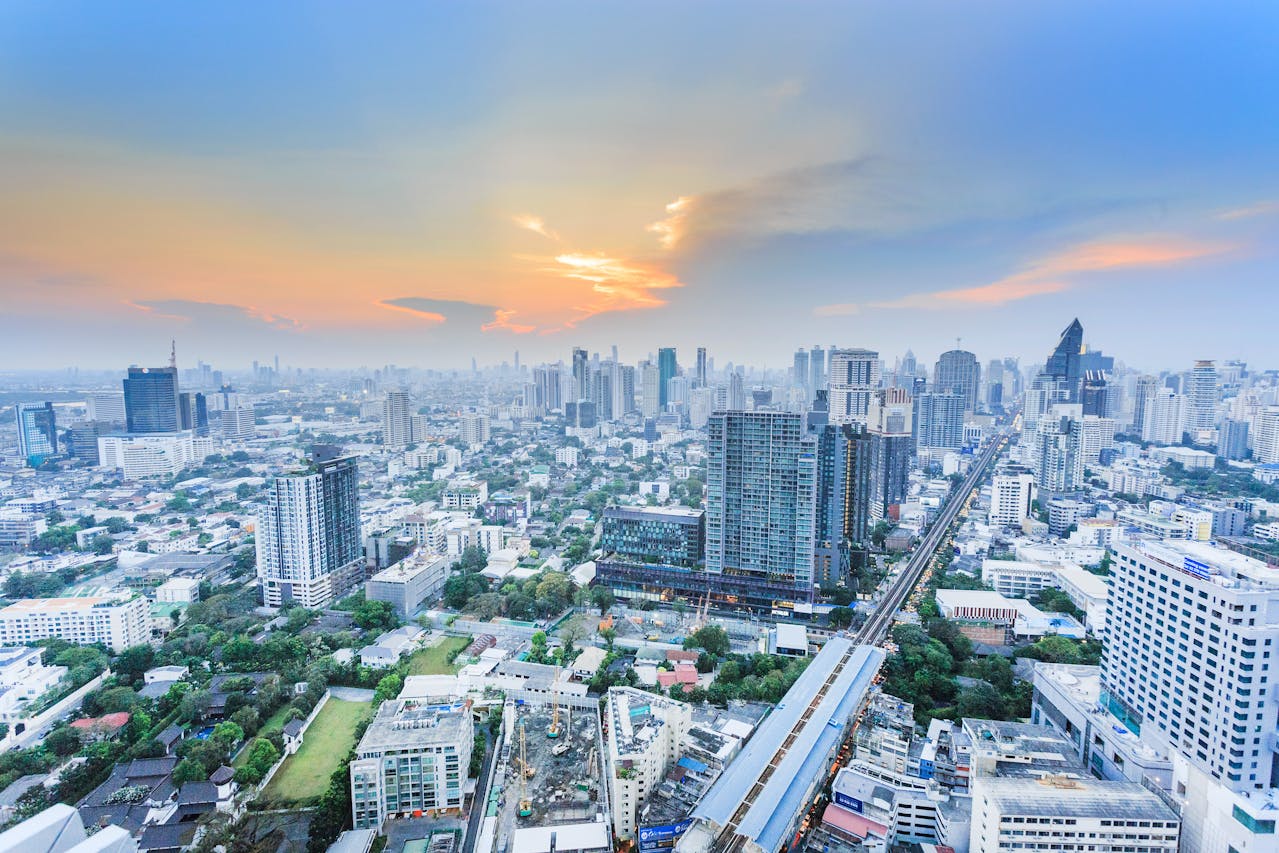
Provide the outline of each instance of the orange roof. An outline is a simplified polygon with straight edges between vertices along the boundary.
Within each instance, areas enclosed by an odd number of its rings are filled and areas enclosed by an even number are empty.
[[[823,813],[822,822],[847,834],[864,840],[869,834],[881,838],[887,838],[887,827],[832,803],[828,805]]]
[[[111,730],[119,729],[129,722],[131,715],[126,712],[116,712],[97,718],[83,718],[70,723],[71,727],[82,730],[94,728],[103,728]]]
[[[666,659],[669,661],[695,662],[698,658],[700,653],[692,650],[666,650]]]

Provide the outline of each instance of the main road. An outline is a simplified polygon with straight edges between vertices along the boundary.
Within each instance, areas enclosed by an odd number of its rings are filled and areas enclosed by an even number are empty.
[[[877,645],[885,640],[898,612],[919,581],[961,508],[984,477],[991,463],[1006,444],[1008,432],[1004,431],[993,438],[957,489],[952,491],[939,514],[909,558],[905,569],[897,577],[883,596],[874,612],[855,635],[855,643]]]

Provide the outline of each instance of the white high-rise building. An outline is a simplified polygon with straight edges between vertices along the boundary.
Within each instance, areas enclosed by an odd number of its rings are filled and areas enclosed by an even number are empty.
[[[1262,464],[1279,463],[1279,407],[1271,406],[1259,411],[1255,419],[1256,427],[1253,440],[1253,453],[1255,461]]]
[[[256,433],[256,422],[255,413],[252,408],[237,407],[220,411],[219,434],[224,440],[246,440],[254,438]]]
[[[99,467],[117,469],[126,480],[174,476],[206,455],[208,440],[197,440],[191,431],[170,433],[106,435],[98,437]]]
[[[384,447],[402,449],[412,442],[412,407],[410,395],[404,391],[389,391],[383,406],[383,443]]]
[[[1186,394],[1187,400],[1185,429],[1192,432],[1211,429],[1215,426],[1217,405],[1219,401],[1220,391],[1218,373],[1214,362],[1210,360],[1198,360],[1188,375]]]
[[[1186,415],[1186,398],[1167,388],[1161,388],[1147,400],[1143,419],[1142,440],[1156,444],[1169,445],[1180,442],[1185,429]]]
[[[660,388],[661,380],[659,366],[651,362],[645,362],[641,367],[641,413],[643,417],[655,417],[661,412],[660,397]]]
[[[1118,422],[1112,418],[1089,415],[1084,415],[1080,423],[1081,435],[1081,451],[1085,465],[1098,463],[1102,450],[1114,449],[1114,436],[1118,433]]]
[[[1034,475],[1025,471],[1020,473],[997,474],[993,477],[989,521],[991,525],[1010,526],[1017,526],[1030,515],[1036,492]]]
[[[275,478],[268,486],[267,506],[261,515],[256,533],[257,569],[265,605],[271,608],[294,604],[310,608],[321,607],[362,578],[365,557],[361,534],[358,494],[358,469],[355,457],[317,459],[305,472]]]
[[[1069,492],[1081,487],[1084,480],[1084,459],[1082,449],[1080,404],[1060,404],[1053,407],[1050,413],[1041,418],[1032,437],[1031,457],[1037,488],[1043,492]]]
[[[93,421],[124,424],[126,420],[124,398],[123,394],[107,393],[95,393],[87,395],[86,406],[88,420]]]
[[[490,420],[487,415],[479,413],[464,413],[459,419],[460,436],[463,442],[469,445],[484,444],[490,440]]]
[[[840,349],[832,352],[830,358],[828,397],[830,422],[836,424],[856,422],[866,423],[874,391],[878,386],[881,376],[878,352],[864,349]]]

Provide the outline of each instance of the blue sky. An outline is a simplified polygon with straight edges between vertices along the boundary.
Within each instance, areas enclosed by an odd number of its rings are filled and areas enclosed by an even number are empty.
[[[188,356],[234,367],[277,354],[288,364],[458,366],[521,354],[526,362],[617,344],[632,361],[663,345],[708,346],[718,360],[785,365],[793,348],[817,343],[876,347],[891,360],[908,347],[927,360],[959,338],[983,360],[1008,354],[1040,359],[1072,316],[1081,317],[1090,343],[1141,367],[1181,366],[1204,356],[1279,365],[1275,268],[1279,213],[1279,7],[1269,3],[887,3],[882,5],[761,3],[178,4],[12,3],[0,7],[0,283],[8,307],[0,318],[0,360],[12,367],[125,364],[163,359],[171,335]]]

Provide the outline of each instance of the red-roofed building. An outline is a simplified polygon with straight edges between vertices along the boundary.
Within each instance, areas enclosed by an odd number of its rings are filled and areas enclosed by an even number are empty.
[[[860,841],[870,837],[888,839],[888,827],[832,803],[827,806],[823,813],[822,822],[833,834],[847,839]]]
[[[700,653],[694,650],[667,650],[666,655],[666,659],[671,662],[677,662],[695,663],[699,657]]]
[[[126,712],[115,712],[96,718],[83,718],[72,722],[70,726],[92,739],[100,740],[114,735],[130,721],[131,715]]]

